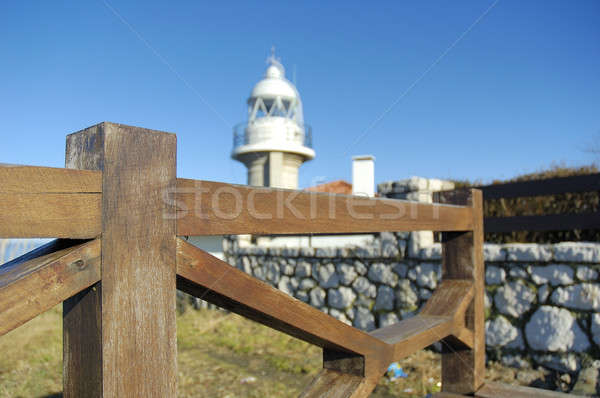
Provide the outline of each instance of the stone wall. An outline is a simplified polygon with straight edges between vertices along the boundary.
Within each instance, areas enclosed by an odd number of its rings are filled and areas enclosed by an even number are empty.
[[[550,245],[522,244],[486,244],[484,248],[486,267],[486,337],[488,358],[502,361],[507,365],[521,367],[538,364],[563,372],[575,373],[583,366],[591,366],[592,361],[600,359],[600,243],[564,243]],[[374,236],[372,243],[362,247],[296,248],[253,246],[239,247],[235,240],[226,240],[226,258],[232,265],[256,277],[342,321],[364,330],[379,328],[414,315],[430,296],[440,281],[441,273],[441,244],[434,244],[419,248],[411,241],[419,238],[417,234],[399,233],[381,233]]]

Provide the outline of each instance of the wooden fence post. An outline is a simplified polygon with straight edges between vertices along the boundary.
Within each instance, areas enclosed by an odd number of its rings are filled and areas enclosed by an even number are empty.
[[[172,216],[174,209],[162,198],[167,189],[173,191],[176,185],[176,137],[172,134],[110,123],[103,123],[67,136],[66,168],[102,170],[102,231],[101,254],[102,281],[66,301],[63,308],[63,370],[64,397],[176,397],[176,321],[175,316],[176,276],[175,262],[176,246],[176,220]]]
[[[485,367],[484,293],[485,285],[484,277],[482,193],[478,190],[456,191],[440,192],[438,196],[440,202],[459,205],[472,205],[473,231],[463,232],[442,232],[442,279],[462,279],[474,281],[474,298],[465,315],[465,326],[473,332],[474,341],[471,349],[451,339],[443,341],[442,362],[442,391],[447,392],[465,394],[472,394],[480,388],[484,381]]]

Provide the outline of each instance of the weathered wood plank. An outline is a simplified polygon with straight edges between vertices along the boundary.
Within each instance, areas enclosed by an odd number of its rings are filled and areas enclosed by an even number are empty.
[[[85,396],[96,398],[102,397],[102,387],[103,383],[102,374],[102,290],[101,281],[68,299],[63,302],[63,394],[65,398],[75,398]],[[88,134],[74,134],[67,137],[65,164],[66,168],[93,171],[97,172],[103,168],[103,141],[99,124],[88,129]],[[99,221],[96,225],[96,233],[101,234],[101,199],[97,206],[96,216]]]
[[[73,241],[63,241],[53,242],[28,254],[3,265],[0,269],[0,336],[19,326],[100,280],[100,240],[84,243]]]
[[[177,239],[177,261],[178,289],[216,304],[234,312],[323,348],[352,352],[364,355],[384,351],[385,344],[366,333],[352,327],[288,295],[269,285],[254,278],[181,239]]]
[[[370,335],[391,345],[403,343],[409,339],[439,326],[442,325],[449,331],[442,336],[438,337],[429,344],[436,342],[449,334],[452,326],[452,320],[450,317],[438,316],[428,316],[418,315],[413,317],[405,319],[395,324],[371,331]]]
[[[266,234],[319,233],[354,233],[390,230],[467,230],[472,227],[468,208],[386,199],[374,199],[350,196],[243,186],[211,182],[177,179],[178,188],[162,191],[164,203],[175,205],[177,210],[166,217],[177,219],[178,235],[210,235],[247,233]],[[101,234],[101,187],[98,183],[98,172],[85,171],[90,174],[70,174],[68,169],[58,169],[28,166],[0,168],[8,188],[0,189],[0,238],[52,237],[90,239]]]
[[[49,237],[72,238],[86,239],[98,236],[100,232],[101,175],[98,171],[77,170],[43,167],[7,165],[0,167],[0,238]]]
[[[68,137],[67,167],[102,168],[102,278],[100,315],[101,326],[90,332],[91,344],[97,344],[97,330],[101,330],[101,387],[91,385],[73,366],[67,365],[71,372],[67,377],[79,379],[86,384],[72,388],[68,396],[89,396],[99,392],[106,397],[176,397],[176,380],[175,265],[175,220],[164,215],[171,213],[171,205],[163,200],[163,192],[174,190],[176,185],[175,167],[176,139],[174,135],[155,131],[109,123],[103,123]],[[70,346],[65,350],[84,351],[78,343],[85,343],[87,338],[78,341],[70,339]],[[88,309],[97,317],[98,309],[96,299]],[[77,333],[87,336],[87,332],[72,329],[68,333],[70,337]]]
[[[402,359],[450,335],[454,329],[454,322],[451,317],[420,315],[403,320],[396,324],[392,325],[370,332],[370,335],[379,339],[391,345],[390,350],[392,353],[392,360],[395,361]]]
[[[374,198],[268,188],[260,188],[213,182],[177,179],[177,192],[168,196],[177,209],[177,235],[263,234],[329,233],[421,230],[454,231],[470,230],[472,226],[471,209],[466,207],[404,201],[392,199]]]
[[[576,398],[580,396],[571,394],[567,394],[553,391],[521,386],[508,385],[494,382],[485,382],[481,388],[476,392],[475,396],[482,398],[529,398],[533,397],[546,398]]]
[[[24,166],[13,165],[0,168],[0,193],[24,193],[28,194],[37,193],[101,193],[102,185],[102,180],[101,173],[97,171],[81,170],[57,168],[30,166]]]
[[[471,196],[465,198],[464,194],[459,193],[457,198],[462,204],[466,200],[472,207],[473,232],[446,232],[442,234],[442,279],[464,279],[470,281],[473,286],[473,297],[472,304],[467,308],[464,318],[464,324],[473,334],[473,342],[472,347],[464,344],[453,344],[452,339],[445,340],[444,349],[442,355],[442,390],[449,393],[472,394],[482,385],[485,374],[484,302],[483,234],[482,201],[481,191],[471,189]],[[470,338],[469,333],[460,330],[456,337],[460,338]],[[451,194],[440,196],[440,200],[452,200]]]
[[[451,279],[446,279],[441,282],[418,315],[441,316],[446,316],[454,319],[457,317],[463,317],[466,310],[473,297],[473,283],[471,280]]]
[[[319,374],[315,378],[299,396],[299,398],[352,398],[367,397],[377,384],[373,379],[328,369],[322,369]]]
[[[0,238],[60,238],[87,239],[97,237],[100,232],[101,223],[100,214],[101,194],[41,193],[28,194],[20,193],[12,194],[0,193]]]

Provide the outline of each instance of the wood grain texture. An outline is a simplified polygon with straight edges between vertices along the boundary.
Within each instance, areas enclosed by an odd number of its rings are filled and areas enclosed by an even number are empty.
[[[471,229],[471,220],[468,208],[386,199],[376,199],[342,195],[243,186],[212,182],[177,179],[177,189],[171,188],[162,192],[165,203],[174,206],[175,210],[169,217],[176,218],[178,235],[210,235],[252,233],[256,234],[355,233],[389,230],[431,230],[442,231]],[[0,238],[54,237],[88,239],[99,236],[102,226],[101,177],[98,171],[61,169],[25,166],[0,168],[0,182],[6,185],[0,188]],[[104,152],[98,146],[101,140],[70,135],[70,147]],[[85,152],[69,153],[66,164],[70,169],[87,164],[78,156]],[[96,154],[89,162],[102,166],[103,158]]]
[[[546,398],[566,398],[568,397],[573,398],[582,397],[575,395],[540,389],[521,386],[515,386],[492,382],[485,382],[481,388],[476,392],[475,396],[482,398],[529,398],[533,397]]]
[[[0,269],[0,336],[19,326],[100,280],[100,240],[84,243],[73,241],[64,241],[52,242],[45,246],[3,265]]]
[[[466,310],[463,325],[472,332],[473,345],[460,344],[453,344],[453,340],[445,340],[442,356],[442,388],[444,392],[466,394],[472,394],[482,385],[485,374],[484,298],[483,235],[482,200],[481,192],[477,190],[471,190],[470,197],[466,197],[466,202],[472,206],[473,232],[446,232],[442,234],[442,279],[462,279],[470,281],[473,286],[473,300]],[[460,338],[470,338],[469,334],[463,331],[456,336]],[[450,193],[440,199],[449,201],[453,200]],[[464,203],[465,199],[464,194],[459,193],[457,199]]]
[[[457,318],[464,318],[465,312],[473,297],[474,292],[473,287],[473,283],[471,280],[451,279],[444,279],[436,289],[433,294],[428,300],[420,312],[420,315],[439,316],[446,316],[453,319]]]
[[[268,188],[260,188],[214,182],[178,179],[177,184],[177,192],[169,196],[177,211],[177,235],[264,234],[326,233],[429,230],[444,231],[455,231],[470,230],[472,226],[471,209],[466,207],[404,201],[392,199],[374,198]]]
[[[96,237],[100,234],[101,221],[100,216],[101,194],[63,193],[0,193],[0,238],[59,238],[88,239]]]
[[[389,349],[393,361],[398,361],[452,334],[454,327],[454,322],[452,318],[435,316],[417,315],[417,316],[403,320],[395,324],[370,332],[372,336],[382,340],[390,345]]]
[[[352,398],[367,397],[375,387],[377,383],[373,378],[367,378],[351,374],[328,369],[322,369],[319,374],[315,378],[299,396],[299,398]]]
[[[175,190],[176,138],[172,134],[109,123],[103,123],[68,137],[67,167],[97,168],[102,170],[102,273],[101,300],[90,300],[91,311],[95,320],[100,302],[101,338],[101,395],[107,397],[123,396],[176,397],[175,255],[175,220],[164,215],[171,213],[170,205],[163,198],[163,192]],[[84,331],[70,330],[95,339],[98,333]],[[80,386],[97,394],[97,387]],[[76,378],[82,380],[81,374],[72,373]],[[90,313],[87,309],[75,313]],[[68,348],[82,351],[82,347]],[[78,339],[70,339],[75,345]]]
[[[25,193],[29,194],[36,193],[101,193],[102,180],[101,173],[96,171],[30,166],[11,166],[9,167],[0,167],[0,193]]]
[[[48,237],[73,238],[83,239],[96,237],[100,234],[101,176],[99,172],[91,171],[29,166],[12,166],[8,167],[0,167],[0,238]]]
[[[92,398],[101,398],[103,385],[102,372],[102,307],[101,281],[67,299],[63,303],[63,397],[68,398],[74,398],[86,396]],[[104,131],[101,124],[91,127],[81,132],[69,135],[66,140],[66,147],[65,166],[70,169],[90,170],[97,172],[102,170],[103,166],[104,142]],[[96,225],[96,233],[100,234],[102,229],[101,214],[101,198],[96,211],[98,221]]]
[[[107,397],[176,397],[176,374],[175,265],[175,221],[163,217],[170,207],[162,199],[162,191],[175,188],[176,152],[176,139],[174,135],[126,126],[107,124],[104,129],[104,139],[102,263],[102,332],[103,354],[103,394]]]

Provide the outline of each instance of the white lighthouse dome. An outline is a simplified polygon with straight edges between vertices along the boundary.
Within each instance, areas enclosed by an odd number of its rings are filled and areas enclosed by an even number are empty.
[[[265,77],[256,84],[251,92],[249,101],[256,97],[267,98],[272,98],[281,97],[282,99],[293,100],[299,100],[300,98],[298,91],[292,83],[285,78],[285,73],[282,65],[272,64],[266,69]]]

